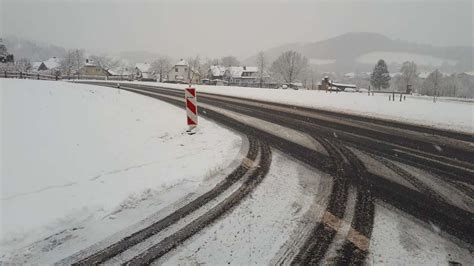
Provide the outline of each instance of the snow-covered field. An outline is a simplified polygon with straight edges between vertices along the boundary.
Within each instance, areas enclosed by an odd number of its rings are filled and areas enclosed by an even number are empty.
[[[97,86],[51,81],[0,79],[2,123],[1,138],[0,261],[4,255],[51,235],[73,230],[81,231],[81,242],[69,249],[76,252],[78,247],[83,248],[142,219],[197,189],[211,175],[228,166],[238,155],[241,144],[241,137],[204,119],[200,119],[200,129],[197,134],[191,136],[184,133],[186,129],[185,110],[136,94]],[[145,207],[137,208],[145,203]],[[34,248],[27,252],[35,252]]]
[[[384,58],[384,59],[388,64],[393,63],[397,63],[401,64],[407,61],[413,61],[419,65],[430,66],[440,66],[444,63],[451,65],[455,65],[457,62],[453,60],[441,58],[428,55],[417,54],[400,52],[395,52],[380,51],[376,52],[371,52],[360,56],[355,60],[362,63],[375,64],[380,58]]]
[[[407,96],[406,101],[399,102],[398,96],[395,101],[388,101],[389,94],[376,94],[373,96],[369,96],[365,93],[351,93],[353,92],[328,93],[324,91],[302,90],[283,90],[237,87],[225,86],[218,86],[196,85],[198,92],[204,92],[282,103],[329,110],[385,119],[401,121],[419,125],[431,126],[446,129],[474,133],[474,103],[440,99],[434,104],[431,97],[415,96]],[[154,86],[159,86],[180,89],[184,89],[188,85],[161,83],[139,82],[133,82]]]

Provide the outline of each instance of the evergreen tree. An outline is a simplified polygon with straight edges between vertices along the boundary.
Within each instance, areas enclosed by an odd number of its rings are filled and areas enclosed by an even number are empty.
[[[384,60],[380,59],[375,66],[370,78],[370,82],[373,87],[379,90],[383,87],[385,89],[389,87],[389,82],[391,78],[389,74],[387,66]]]

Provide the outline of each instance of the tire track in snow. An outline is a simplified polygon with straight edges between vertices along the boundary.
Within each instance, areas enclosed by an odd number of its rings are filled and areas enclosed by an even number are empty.
[[[316,137],[314,138],[326,149],[332,160],[332,168],[335,173],[329,201],[322,219],[322,222],[318,223],[306,239],[298,254],[297,254],[290,264],[294,265],[317,264],[323,259],[338,230],[341,226],[341,222],[345,213],[348,194],[348,189],[349,181],[346,177],[347,173],[347,164],[344,159],[334,146],[334,145],[322,138]]]
[[[444,200],[438,193],[406,170],[400,167],[388,160],[378,156],[371,154],[369,154],[369,156],[385,165],[387,167],[396,173],[411,184],[421,192],[437,200]]]
[[[171,214],[147,227],[142,229],[99,251],[75,262],[71,265],[88,265],[101,263],[121,253],[131,247],[154,235],[175,223],[182,218],[190,214],[195,210],[209,202],[231,186],[247,173],[249,170],[248,161],[253,161],[257,158],[259,147],[258,142],[254,137],[249,137],[249,149],[246,157],[238,167],[222,181],[215,186],[214,188],[200,196],[191,202],[182,207]]]
[[[371,235],[373,228],[375,208],[374,202],[374,198],[372,194],[372,187],[367,178],[368,171],[361,160],[350,150],[342,144],[336,145],[348,160],[352,168],[351,177],[356,184],[357,190],[357,196],[354,216],[352,221],[350,230],[335,262],[338,265],[360,265],[364,264],[369,248]]]
[[[189,238],[200,231],[240,203],[240,201],[253,191],[253,190],[263,179],[269,170],[271,162],[271,152],[268,145],[262,143],[260,146],[261,153],[259,162],[257,168],[244,182],[238,189],[212,209],[203,215],[194,220],[186,226],[175,233],[167,237],[144,252],[138,255],[132,259],[124,263],[124,265],[148,265],[175,248]]]

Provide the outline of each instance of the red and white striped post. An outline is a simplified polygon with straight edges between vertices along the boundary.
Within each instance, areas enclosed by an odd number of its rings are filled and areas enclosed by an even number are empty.
[[[191,87],[185,89],[186,110],[187,116],[187,123],[189,127],[187,131],[190,134],[197,125],[197,104],[196,89]]]

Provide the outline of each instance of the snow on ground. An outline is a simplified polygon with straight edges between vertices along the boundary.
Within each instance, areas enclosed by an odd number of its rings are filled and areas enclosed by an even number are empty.
[[[402,121],[404,122],[472,133],[474,132],[474,103],[470,102],[465,102],[445,101],[441,99],[434,104],[431,97],[414,97],[408,96],[406,101],[388,101],[389,94],[377,94],[370,96],[364,93],[353,93],[339,92],[341,93],[309,90],[283,90],[237,87],[227,86],[218,86],[196,85],[198,92],[204,92],[268,101],[329,110],[385,119]],[[159,86],[180,89],[184,89],[188,85],[178,84],[139,82],[133,82],[154,86]]]
[[[450,261],[461,263],[463,265],[472,265],[472,255],[467,247],[461,247],[455,243],[440,235],[439,230],[434,224],[426,225],[416,222],[416,219],[411,219],[398,211],[381,204],[376,204],[374,223],[374,227],[371,238],[369,255],[367,261],[369,265],[448,265]]]
[[[272,165],[269,172],[262,182],[249,196],[227,215],[199,233],[162,259],[156,264],[177,265],[195,265],[203,263],[211,265],[261,265],[268,264],[289,238],[291,233],[298,227],[306,212],[308,212],[314,199],[314,193],[305,192],[306,186],[311,186],[312,190],[319,187],[321,181],[318,173],[294,161],[277,151],[273,150]],[[304,179],[311,179],[314,183],[310,185],[304,183]]]
[[[51,239],[50,235],[63,238],[52,243],[53,247],[78,235],[63,232],[82,231],[80,247],[85,247],[139,220],[195,190],[212,174],[227,167],[238,155],[241,143],[241,137],[204,119],[200,119],[200,132],[191,136],[185,134],[185,110],[136,94],[103,87],[51,81],[17,80],[0,79],[2,114],[0,228],[0,261],[7,258],[6,254],[25,247],[34,241]],[[147,203],[154,208],[141,207],[139,212],[132,211],[151,198],[158,201]],[[32,247],[27,252],[41,252]],[[87,229],[87,225],[101,225]],[[69,250],[79,251],[72,245]]]
[[[416,54],[413,53],[395,52],[379,51],[377,52],[372,52],[361,55],[355,60],[358,62],[370,64],[375,64],[380,58],[384,58],[384,59],[388,64],[393,63],[397,63],[401,64],[407,61],[415,61],[418,65],[435,66],[440,66],[444,63],[454,66],[458,61],[436,57],[428,55]]]

